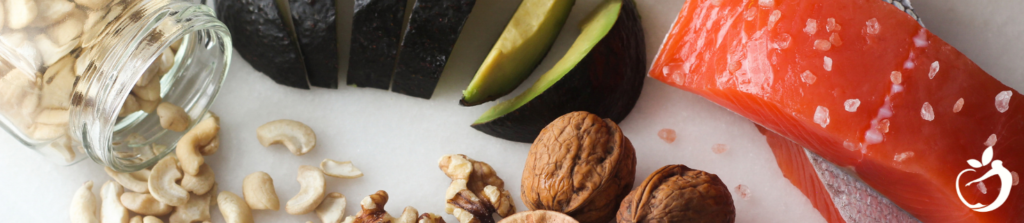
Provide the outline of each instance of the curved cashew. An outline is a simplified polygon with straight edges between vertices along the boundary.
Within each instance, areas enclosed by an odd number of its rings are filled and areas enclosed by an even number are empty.
[[[140,83],[144,81],[147,82],[143,85],[137,85],[132,88],[131,92],[135,95],[137,100],[142,101],[159,101],[161,100],[159,79],[155,78],[151,78],[151,80],[140,80]],[[150,75],[155,75],[146,73],[143,78]]]
[[[197,149],[197,148],[209,145],[213,139],[217,137],[220,128],[218,119],[204,119],[197,124],[190,130],[182,136],[177,143],[176,154],[180,160],[181,169],[188,175],[198,175],[200,166],[204,163],[204,159]]]
[[[143,216],[141,215],[137,215],[133,217],[127,222],[132,223],[144,223],[143,220]]]
[[[116,182],[112,181],[108,181],[102,185],[100,194],[102,198],[101,209],[101,218],[103,223],[112,223],[117,222],[124,223],[128,221],[128,213],[124,206],[120,202],[119,198],[123,192],[122,186]]]
[[[180,185],[187,191],[189,191],[197,195],[203,195],[207,193],[213,186],[215,182],[215,176],[213,170],[205,163],[200,166],[199,172],[195,175],[190,175],[186,174],[182,179]]]
[[[77,190],[73,198],[70,210],[71,222],[74,223],[99,223],[100,221],[97,217],[98,211],[96,195],[92,192],[93,182],[91,181],[87,181]]]
[[[189,199],[189,192],[174,182],[182,177],[176,165],[177,159],[172,156],[168,156],[161,160],[152,168],[148,184],[149,190],[153,197],[160,201],[162,203],[172,206],[184,206]]]
[[[306,165],[299,166],[297,180],[300,184],[300,191],[286,203],[286,211],[288,214],[297,215],[305,214],[313,211],[320,202],[324,199],[325,187],[325,178],[322,172],[318,169],[314,167]]]
[[[142,219],[142,223],[164,223],[162,220],[156,217],[152,216],[147,216]]]
[[[346,202],[346,198],[342,194],[335,192],[327,194],[323,201],[316,207],[315,212],[320,219],[321,219],[323,223],[340,223],[345,213]]]
[[[183,108],[167,102],[161,102],[157,107],[156,111],[160,121],[161,126],[166,129],[174,131],[179,132],[185,131],[188,127],[191,121],[190,117],[188,115]]]
[[[211,220],[210,209],[211,199],[215,193],[206,193],[208,194],[191,196],[185,205],[176,207],[175,210],[168,219],[170,223],[189,223],[199,221]]]
[[[329,159],[325,159],[320,163],[320,167],[324,174],[330,176],[340,178],[357,178],[363,176],[363,173],[350,162],[352,161],[345,161],[341,162]]]
[[[199,148],[199,153],[204,156],[206,156],[211,155],[215,153],[219,150],[220,142],[219,135],[213,138],[209,143],[201,148]]]
[[[18,0],[16,1],[6,1],[4,6],[7,10],[7,15],[8,27],[13,30],[14,29],[20,29],[25,27],[29,25],[35,18],[37,16],[38,10],[37,6],[34,1],[26,0]]]
[[[243,186],[243,195],[249,207],[256,210],[279,210],[279,200],[274,187],[272,178],[267,173],[260,171],[249,174],[249,175],[244,178],[242,188]]]
[[[292,120],[282,119],[269,122],[257,128],[257,137],[260,143],[266,147],[275,144],[282,144],[290,150],[294,155],[302,155],[307,153],[316,146],[316,136],[312,129],[303,123]]]
[[[152,195],[145,193],[125,192],[120,197],[121,204],[129,210],[135,213],[145,215],[163,216],[169,213],[173,210],[173,207],[162,203],[155,199]]]
[[[137,98],[133,95],[129,94],[126,98],[119,112],[118,117],[125,117],[137,111],[141,110],[141,107],[137,100]]]
[[[110,168],[105,166],[105,172],[112,178],[126,188],[133,191],[137,192],[144,193],[148,192],[148,176],[150,173],[150,171],[145,169],[130,173],[117,172]],[[139,178],[139,176],[145,174],[144,178]]]
[[[229,191],[222,191],[217,197],[217,202],[221,213],[227,223],[254,223],[250,207],[242,199],[235,194]]]

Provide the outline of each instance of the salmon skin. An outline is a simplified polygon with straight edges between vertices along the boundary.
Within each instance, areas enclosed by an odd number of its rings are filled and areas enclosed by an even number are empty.
[[[924,222],[1024,222],[1024,195],[1010,177],[1024,168],[1024,103],[1020,94],[989,75],[960,52],[921,26],[915,19],[889,4],[879,0],[813,0],[795,1],[691,0],[686,2],[652,64],[649,76],[663,82],[700,95],[739,114],[845,168],[909,213]],[[983,153],[991,146],[991,152],[983,159]]]

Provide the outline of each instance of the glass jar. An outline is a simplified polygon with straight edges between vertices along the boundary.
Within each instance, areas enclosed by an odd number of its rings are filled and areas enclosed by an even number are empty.
[[[96,162],[120,171],[134,171],[151,165],[170,151],[181,136],[204,116],[218,92],[227,72],[232,50],[229,31],[215,16],[211,7],[187,1],[172,0],[6,0],[1,6],[0,29],[0,125],[22,143],[59,163],[72,164],[87,156]],[[162,125],[160,116],[172,117],[176,110],[181,122]]]

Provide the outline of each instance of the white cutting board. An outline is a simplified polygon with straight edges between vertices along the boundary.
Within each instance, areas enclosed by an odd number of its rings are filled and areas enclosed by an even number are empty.
[[[341,192],[348,197],[348,216],[358,211],[358,201],[377,190],[388,190],[391,199],[385,209],[397,216],[405,206],[414,206],[421,211],[442,214],[448,222],[457,222],[444,212],[444,191],[451,181],[437,169],[436,161],[444,154],[461,153],[492,165],[513,195],[518,210],[525,210],[519,197],[521,174],[530,144],[510,142],[483,134],[468,126],[493,103],[464,108],[457,103],[464,88],[511,16],[519,1],[481,0],[476,5],[432,99],[425,100],[380,90],[354,88],[299,90],[277,85],[254,70],[235,53],[227,80],[213,109],[222,117],[221,150],[206,159],[215,172],[220,189],[241,194],[241,182],[246,174],[263,170],[275,178],[275,187],[282,204],[297,192],[296,171],[299,165],[317,165],[324,158],[353,161],[366,175],[357,179],[328,178],[328,192]],[[717,174],[732,190],[739,222],[820,222],[824,221],[805,197],[782,176],[764,139],[749,121],[690,93],[647,79],[642,95],[633,113],[620,125],[636,147],[638,160],[636,184],[659,167],[669,164],[682,164]],[[966,54],[988,72],[1016,89],[1024,90],[1024,43],[1024,0],[919,0],[914,2],[917,11],[931,30]],[[67,222],[70,200],[76,189],[87,180],[94,180],[97,186],[109,179],[99,165],[88,160],[69,167],[50,163],[5,134],[0,134],[0,147],[5,148],[0,160],[0,213],[5,222]],[[318,147],[309,153],[296,158],[280,145],[264,149],[256,140],[255,129],[263,123],[282,118],[304,121],[318,133]],[[650,61],[682,4],[682,0],[637,0],[643,21]],[[516,92],[520,92],[561,57],[578,33],[577,23],[599,0],[579,0],[551,52],[529,81]],[[319,222],[314,214],[293,216],[281,211],[253,211],[258,222]],[[657,137],[657,132],[664,128],[674,129],[679,137],[669,145]],[[747,199],[740,198],[735,186],[745,184],[751,193]],[[714,154],[711,149],[714,144],[728,145],[726,153]],[[224,222],[215,207],[212,214],[215,222]],[[351,23],[351,13],[342,13],[343,23]],[[350,25],[341,28],[347,33]]]

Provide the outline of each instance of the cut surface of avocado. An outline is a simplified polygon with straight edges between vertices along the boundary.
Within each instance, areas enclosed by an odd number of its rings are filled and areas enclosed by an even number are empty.
[[[571,70],[575,68],[582,59],[589,54],[591,50],[609,31],[615,23],[621,7],[622,0],[606,0],[599,5],[597,9],[584,20],[581,24],[581,33],[562,58],[548,71],[542,75],[536,83],[521,94],[510,100],[501,102],[496,105],[484,113],[474,124],[483,123],[493,120],[517,109],[529,102],[560,80]]]
[[[286,23],[286,17],[281,15],[282,11],[275,0],[234,0],[232,1],[216,1],[216,10],[218,18],[227,26],[232,35],[232,44],[242,57],[254,68],[269,77],[278,84],[304,89],[309,89],[306,70],[301,51],[293,33],[288,27],[291,23]]]
[[[350,50],[349,64],[347,78],[347,84],[362,87],[369,87],[387,90],[390,86],[395,63],[400,45],[401,32],[407,4],[407,0],[355,0]]]
[[[468,87],[463,92],[463,98],[460,103],[466,106],[476,105],[489,101],[494,100],[511,92],[528,77],[545,56],[556,39],[576,0],[524,0],[514,14],[512,18],[475,75]]]
[[[288,0],[290,16],[297,39],[301,48],[308,73],[308,78],[311,85],[319,87],[332,88],[338,88],[338,68],[339,64],[338,55],[336,15],[334,0]]]

